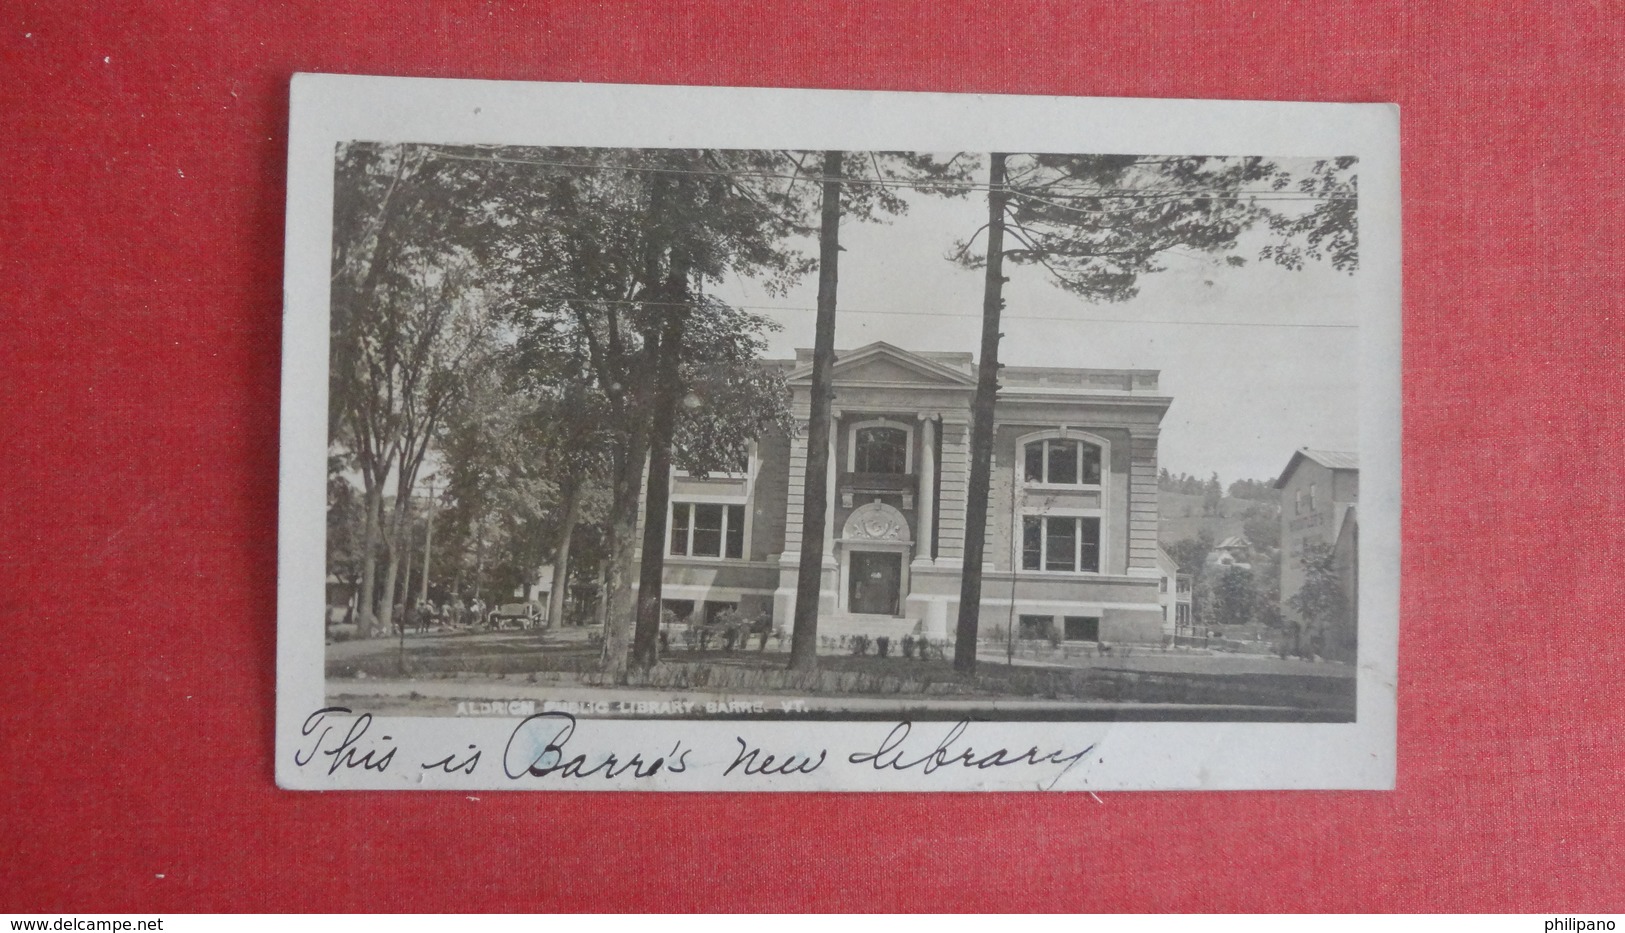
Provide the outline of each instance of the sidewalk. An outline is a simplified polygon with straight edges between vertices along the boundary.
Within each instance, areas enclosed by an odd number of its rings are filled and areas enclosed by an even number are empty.
[[[911,696],[883,697],[800,695],[693,690],[679,692],[642,688],[543,684],[469,677],[447,680],[409,681],[376,678],[328,680],[328,701],[381,715],[432,716],[493,715],[482,710],[459,712],[459,705],[532,700],[538,713],[549,703],[570,704],[569,710],[583,718],[628,719],[667,718],[730,719],[924,719],[1224,721],[1341,721],[1329,712],[1277,706],[1113,702],[986,697],[956,698]],[[636,708],[661,703],[694,707],[687,715],[650,716]],[[728,706],[732,711],[706,712],[707,702]]]

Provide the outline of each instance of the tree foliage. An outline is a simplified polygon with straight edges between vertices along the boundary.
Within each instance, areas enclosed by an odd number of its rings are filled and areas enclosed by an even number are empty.
[[[1307,210],[1271,212],[1269,227],[1278,239],[1261,250],[1261,258],[1291,269],[1302,269],[1306,260],[1327,261],[1337,270],[1352,273],[1359,265],[1357,161],[1353,156],[1316,161],[1310,171],[1292,182],[1292,188],[1314,206]]]
[[[611,600],[605,663],[612,672],[625,668],[630,648],[631,576],[647,455],[649,461],[644,576],[639,613],[658,622],[666,466],[676,458],[701,472],[738,462],[749,439],[783,417],[784,385],[754,366],[768,321],[730,308],[704,291],[731,275],[751,277],[780,292],[810,269],[810,260],[790,244],[801,228],[790,186],[752,185],[750,179],[781,176],[794,165],[785,154],[762,151],[551,149],[491,155],[524,182],[506,217],[503,255],[515,282],[510,307],[524,387],[544,395],[565,386],[584,395],[609,453]],[[638,629],[641,663],[652,663],[653,633]]]
[[[1259,588],[1252,569],[1235,566],[1229,566],[1220,569],[1211,581],[1208,617],[1212,623],[1221,626],[1243,625],[1254,620],[1260,606]]]
[[[1180,572],[1195,577],[1202,573],[1207,556],[1213,549],[1215,542],[1214,534],[1210,529],[1201,528],[1195,537],[1185,539],[1166,546],[1166,550],[1179,567]]]
[[[448,405],[461,389],[461,376],[489,346],[491,297],[476,280],[482,216],[463,207],[481,182],[479,174],[438,161],[429,147],[394,144],[342,143],[336,152],[333,250],[330,298],[330,437],[352,457],[362,481],[364,522],[359,606],[362,634],[370,634],[376,620],[388,628],[392,595],[416,479]],[[379,580],[376,544],[387,561]],[[392,491],[394,499],[385,513],[385,499]]]
[[[1325,543],[1311,542],[1305,545],[1304,551],[1298,558],[1305,579],[1297,592],[1290,597],[1287,604],[1301,616],[1310,629],[1323,629],[1345,616],[1348,606],[1348,598],[1335,565],[1333,548]]]
[[[1259,157],[1234,157],[1035,154],[1009,157],[1008,182],[1010,193],[1005,219],[1011,242],[1004,255],[1012,263],[1042,267],[1057,286],[1089,301],[1122,302],[1138,295],[1140,276],[1161,271],[1170,253],[1221,255],[1230,266],[1246,262],[1233,252],[1243,231],[1267,221],[1272,215],[1263,198],[1291,183],[1275,163]],[[987,257],[972,251],[967,240],[958,253],[963,264],[979,268]]]
[[[1249,507],[1243,515],[1243,535],[1257,553],[1267,553],[1279,548],[1281,544],[1281,522],[1278,506],[1260,503]]]

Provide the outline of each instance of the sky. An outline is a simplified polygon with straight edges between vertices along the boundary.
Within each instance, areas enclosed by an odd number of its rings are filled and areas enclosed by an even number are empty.
[[[1206,255],[1170,255],[1164,272],[1142,277],[1138,297],[1119,303],[1091,303],[1052,285],[1042,267],[1009,265],[1000,359],[1007,365],[1160,370],[1160,391],[1174,400],[1162,424],[1160,463],[1171,472],[1206,476],[1216,471],[1226,485],[1237,479],[1274,479],[1297,448],[1357,449],[1358,293],[1360,278],[1312,261],[1298,272],[1255,260],[1262,238],[1239,247],[1249,262],[1241,268],[1218,266]],[[947,259],[956,242],[986,222],[986,201],[974,195],[953,200],[912,196],[909,212],[884,224],[842,220],[836,346],[846,350],[880,340],[918,351],[979,352],[983,273],[959,268]],[[786,357],[813,343],[816,273],[782,297],[771,295],[757,282],[734,278],[715,287],[716,297],[768,316],[785,328],[769,337],[771,357]],[[806,251],[816,258],[816,244],[808,241]]]

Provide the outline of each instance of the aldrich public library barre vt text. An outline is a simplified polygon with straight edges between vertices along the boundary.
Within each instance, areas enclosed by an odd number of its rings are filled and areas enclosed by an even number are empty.
[[[1159,394],[1156,371],[1011,367],[1003,368],[997,405],[982,595],[983,627],[994,621],[1049,626],[1068,642],[1159,643],[1174,632],[1175,567],[1158,545],[1158,431],[1171,399]],[[971,406],[977,373],[971,353],[912,353],[884,342],[837,354],[823,571],[819,634],[948,638],[958,610],[963,556]],[[673,480],[663,596],[678,616],[710,617],[730,607],[788,628],[793,612],[800,554],[812,353],[802,349],[795,360],[763,361],[784,371],[792,390],[792,411],[803,427],[798,435],[761,437],[743,471],[698,477],[677,473]]]

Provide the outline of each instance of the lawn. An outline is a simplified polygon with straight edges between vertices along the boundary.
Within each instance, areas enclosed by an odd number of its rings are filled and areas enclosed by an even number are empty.
[[[1314,665],[1263,658],[1238,658],[1150,650],[1126,657],[1072,659],[1062,663],[1022,660],[1007,665],[1002,651],[985,646],[975,675],[955,672],[950,660],[822,654],[817,672],[789,672],[782,651],[746,650],[672,651],[653,670],[633,672],[620,682],[599,671],[599,649],[578,632],[418,635],[403,642],[380,640],[329,645],[327,672],[330,680],[479,680],[606,689],[795,697],[918,697],[924,700],[1028,699],[1085,703],[1256,706],[1318,711],[1352,719],[1355,689],[1352,669],[1339,665]]]

